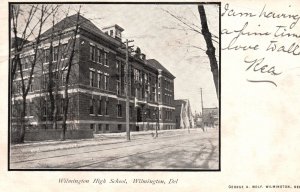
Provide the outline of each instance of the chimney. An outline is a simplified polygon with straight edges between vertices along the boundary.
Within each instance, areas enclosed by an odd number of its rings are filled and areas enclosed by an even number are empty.
[[[146,55],[143,53],[142,53],[140,48],[138,46],[135,51],[135,57],[138,58],[142,60],[146,60]]]
[[[141,52],[140,57],[142,60],[146,60],[146,56],[143,52],[142,54]]]

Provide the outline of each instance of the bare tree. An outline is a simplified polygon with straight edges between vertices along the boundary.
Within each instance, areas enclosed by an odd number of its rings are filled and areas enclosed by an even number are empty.
[[[11,76],[13,81],[15,78],[17,66],[19,69],[19,74],[21,81],[21,90],[22,104],[20,118],[20,135],[19,142],[24,143],[26,122],[25,120],[27,109],[27,96],[29,92],[32,87],[32,82],[34,70],[37,62],[38,58],[39,45],[41,41],[41,35],[42,29],[45,23],[48,18],[52,13],[50,9],[51,6],[42,4],[41,6],[35,5],[30,5],[30,7],[27,19],[25,19],[25,27],[22,32],[18,26],[18,22],[21,10],[19,6],[11,6],[12,20],[12,29],[14,36],[14,46],[13,55]],[[25,43],[28,48],[33,50],[33,57],[31,61],[30,60],[30,65],[29,72],[24,73],[23,66],[20,59],[20,55],[23,51],[24,53],[24,49]],[[36,36],[33,42],[28,43],[27,39],[31,36]],[[31,23],[35,20],[32,18],[38,18],[36,23]],[[34,34],[34,29],[37,29],[37,35]],[[22,37],[17,36],[21,33]],[[57,9],[57,5],[54,9],[55,10]],[[28,33],[27,30],[31,28]],[[29,27],[33,25],[33,28]]]
[[[165,12],[172,17],[178,22],[178,26],[174,27],[164,27],[172,30],[191,31],[204,37],[206,44],[207,48],[206,49],[204,48],[200,45],[196,45],[191,43],[187,44],[183,44],[179,41],[177,42],[179,46],[184,46],[190,48],[194,48],[204,52],[208,55],[210,62],[210,68],[213,75],[214,83],[217,96],[218,100],[219,98],[219,92],[218,83],[219,85],[218,74],[219,74],[217,61],[216,59],[215,48],[213,44],[213,42],[218,44],[219,43],[219,39],[217,35],[215,35],[208,30],[207,20],[206,18],[205,11],[203,5],[199,5],[198,7],[198,11],[200,15],[201,25],[201,27],[200,27],[186,18],[179,16],[167,10],[163,9],[164,13]]]
[[[35,6],[31,6],[31,7],[28,13],[28,17],[25,21],[25,25],[24,29],[21,30],[23,31],[19,31],[19,23],[18,21],[20,17],[22,10],[21,10],[19,5],[11,5],[10,9],[12,24],[12,30],[14,39],[12,43],[13,51],[13,58],[11,62],[11,78],[14,79],[15,77],[17,66],[19,65],[20,61],[20,54],[24,47],[29,37],[35,29],[35,28],[38,24],[38,23],[30,30],[29,26],[33,19],[39,7]],[[31,32],[28,33],[28,30]]]
[[[210,61],[210,65],[211,71],[213,75],[214,82],[218,100],[219,98],[219,73],[217,61],[215,55],[215,48],[212,42],[212,35],[209,30],[208,28],[206,15],[205,10],[203,5],[198,5],[198,9],[200,17],[202,28],[202,30],[201,31],[206,42],[207,48],[206,54],[208,55]]]
[[[62,47],[61,41],[64,28],[58,31],[55,31],[55,19],[57,11],[53,13],[52,22],[52,26],[50,36],[49,58],[48,73],[48,79],[47,84],[48,82],[47,90],[49,95],[50,105],[50,112],[49,114],[51,122],[52,120],[53,129],[57,129],[57,123],[59,98],[59,94],[58,94],[60,86],[61,85],[63,84],[61,76],[62,76],[64,71],[62,70],[61,69],[61,65],[62,55],[65,55],[68,51],[68,47]],[[55,48],[53,44],[54,40],[59,42],[57,48],[56,46]],[[69,8],[66,14],[66,18],[67,18],[69,13]],[[58,40],[54,37],[58,34]],[[65,21],[64,19],[64,23],[65,25]],[[59,54],[59,59],[58,57]]]
[[[72,44],[70,56],[66,67],[67,69],[65,84],[64,89],[64,94],[65,98],[63,104],[63,116],[62,129],[61,140],[65,140],[66,136],[67,125],[66,124],[68,112],[69,98],[68,91],[70,78],[70,74],[74,56],[75,54],[76,39],[77,37],[79,26],[80,11],[81,7],[79,7],[79,9],[77,13],[76,26],[74,32],[74,34],[72,40]]]

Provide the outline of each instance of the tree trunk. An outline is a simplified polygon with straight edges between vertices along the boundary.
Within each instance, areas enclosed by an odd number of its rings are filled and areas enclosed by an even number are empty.
[[[50,102],[50,119],[52,122],[53,123],[53,128],[57,128],[54,125],[58,124],[56,123],[57,120],[54,113],[55,113],[56,99],[53,93],[54,85],[55,79],[54,81],[55,75],[53,71],[53,63],[54,59],[53,55],[54,49],[53,45],[54,35],[54,29],[55,21],[54,19],[55,13],[53,14],[52,25],[52,30],[51,34],[50,43],[49,68],[48,67],[49,75],[48,90]],[[60,61],[55,61],[58,62]]]
[[[210,65],[211,71],[213,75],[213,78],[217,95],[218,100],[219,98],[219,72],[217,62],[215,55],[215,48],[212,42],[212,38],[211,33],[210,33],[208,28],[206,14],[203,5],[198,5],[198,9],[200,17],[202,28],[202,30],[201,31],[203,35],[206,42],[207,48],[206,54],[208,55],[210,61]]]
[[[73,40],[72,45],[70,57],[68,63],[68,67],[66,76],[66,80],[65,84],[64,91],[65,98],[63,104],[64,102],[63,109],[64,107],[63,115],[62,132],[61,136],[61,140],[65,140],[65,136],[67,127],[66,123],[68,111],[69,98],[68,93],[69,79],[72,65],[73,59],[75,53],[76,37],[78,33],[79,23],[80,9],[77,14],[77,18],[75,30],[74,34],[74,38],[71,39]]]
[[[20,132],[20,143],[24,143],[25,137],[25,128],[26,124],[25,124],[26,108],[26,96],[23,96],[22,99],[22,103],[21,116],[20,123],[21,121]]]
[[[55,104],[53,92],[53,64],[52,60],[53,58],[52,59],[53,49],[52,43],[51,41],[50,50],[50,59],[48,69],[48,91],[50,102],[50,118],[49,116],[50,121],[54,122],[55,121],[53,117],[54,111],[54,106]]]
[[[57,129],[57,107],[56,102],[55,102],[54,106],[53,115],[53,129]],[[55,98],[54,101],[56,101],[58,101],[56,99],[58,98]]]

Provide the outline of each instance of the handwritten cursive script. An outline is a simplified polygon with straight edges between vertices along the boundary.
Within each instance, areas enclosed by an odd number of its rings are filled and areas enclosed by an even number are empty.
[[[249,10],[233,8],[228,2],[223,8],[222,17],[227,17],[237,19],[240,21],[233,25],[229,25],[221,30],[222,36],[226,36],[225,40],[222,44],[222,51],[241,51],[245,52],[243,62],[247,64],[245,71],[249,73],[262,74],[264,78],[268,78],[269,74],[271,79],[252,79],[246,78],[247,82],[258,83],[262,83],[262,82],[271,84],[277,87],[276,78],[274,77],[281,75],[283,72],[277,69],[279,64],[275,58],[282,57],[300,56],[300,45],[299,40],[300,36],[299,31],[296,26],[300,18],[299,14],[292,12],[296,9],[290,9],[292,5],[286,5],[286,7],[276,11],[268,9],[267,5],[255,10]],[[272,64],[264,64],[268,57],[272,59]],[[251,52],[251,60],[249,57],[248,52]]]
[[[244,60],[245,63],[250,64],[246,69],[246,71],[251,70],[254,72],[264,73],[268,73],[268,74],[276,76],[282,74],[282,72],[280,72],[276,71],[276,67],[274,66],[269,65],[265,64],[262,64],[265,59],[266,58],[256,59],[249,60],[248,61],[247,56]],[[277,87],[277,85],[274,81],[268,80],[252,80],[246,79],[250,82],[264,82],[271,83]]]

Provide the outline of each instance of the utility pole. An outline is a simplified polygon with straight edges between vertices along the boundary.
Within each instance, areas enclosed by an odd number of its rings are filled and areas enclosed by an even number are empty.
[[[202,88],[200,88],[201,92],[201,103],[202,115],[203,117],[203,99],[202,92]]]
[[[126,84],[125,88],[126,100],[126,137],[129,142],[130,140],[130,113],[129,115],[130,111],[129,102],[130,102],[129,91],[130,78],[129,63],[129,48],[130,48],[133,46],[129,47],[128,44],[129,43],[134,41],[132,40],[128,41],[128,39],[126,39],[126,56],[125,73],[125,80]]]

